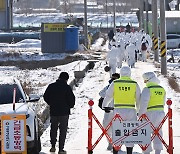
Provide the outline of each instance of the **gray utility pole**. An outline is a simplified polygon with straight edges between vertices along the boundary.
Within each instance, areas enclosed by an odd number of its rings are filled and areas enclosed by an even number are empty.
[[[166,46],[166,28],[165,13],[165,0],[160,0],[160,35],[161,41],[160,48],[161,52],[160,50],[161,62],[161,74],[166,75],[167,73],[167,65],[166,54],[167,56],[166,49],[167,51]]]
[[[108,4],[107,0],[106,1],[106,9],[107,21],[107,34],[108,32]]]
[[[87,0],[84,0],[84,33],[85,37],[84,39],[85,43],[84,41],[85,44],[85,47],[88,48],[88,32],[87,19]]]
[[[153,31],[152,35],[153,39],[152,38],[153,42],[154,54],[154,60],[157,62],[159,62],[159,56],[158,41],[158,36],[159,38],[158,29],[158,15],[157,4],[157,0],[152,0],[152,14],[153,12],[152,16],[153,14],[152,19]]]
[[[6,30],[10,30],[10,0],[6,0]]]
[[[148,0],[145,0],[145,4],[146,16],[146,33],[149,34],[148,25],[149,20],[148,17]]]
[[[143,29],[142,20],[143,13],[143,9],[142,0],[139,0],[139,7],[140,5],[139,12],[140,17],[139,24],[139,28],[142,29]]]
[[[114,33],[116,33],[116,0],[113,0],[113,15],[114,29]]]
[[[152,16],[151,20],[152,24],[152,42],[153,44],[152,49],[154,52],[154,3],[153,5],[154,1],[155,0],[152,0],[151,5],[152,15],[150,16]]]
[[[140,29],[144,29],[144,0],[140,0],[140,26],[139,24],[140,28]]]

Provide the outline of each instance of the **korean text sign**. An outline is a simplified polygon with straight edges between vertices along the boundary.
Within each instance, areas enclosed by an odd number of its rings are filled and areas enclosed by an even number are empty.
[[[142,121],[122,121],[120,122],[117,118],[114,122],[113,120],[113,142],[115,145],[126,144],[150,144],[151,140],[151,130],[149,122],[145,121],[141,122]]]
[[[3,115],[2,117],[1,115],[2,140],[1,145],[2,143],[2,154],[5,154],[10,152],[14,152],[18,153],[19,152],[25,154],[26,154],[26,120],[26,116],[24,115]]]

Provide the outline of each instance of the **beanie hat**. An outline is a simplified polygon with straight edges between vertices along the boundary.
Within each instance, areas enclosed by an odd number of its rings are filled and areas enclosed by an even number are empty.
[[[61,72],[59,76],[59,79],[68,80],[69,78],[69,74],[66,72]]]

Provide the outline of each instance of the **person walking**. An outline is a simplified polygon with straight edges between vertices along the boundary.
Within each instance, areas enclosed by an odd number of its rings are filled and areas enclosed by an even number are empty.
[[[48,86],[43,96],[45,101],[50,107],[50,121],[51,125],[50,136],[50,141],[52,146],[50,150],[50,152],[55,152],[56,150],[55,146],[56,144],[57,138],[56,140],[58,127],[60,132],[59,135],[59,150],[58,154],[66,154],[66,151],[64,150],[64,146],[67,132],[70,109],[74,107],[75,103],[75,97],[71,88],[67,83],[67,82],[69,78],[69,74],[66,72],[61,72],[58,79],[53,83]]]
[[[120,41],[119,44],[117,47],[118,50],[117,55],[117,67],[120,68],[122,67],[123,60],[125,59],[124,51],[124,47],[121,43]]]
[[[145,62],[147,61],[147,50],[148,42],[147,41],[143,39],[142,43],[141,44],[141,51],[142,57],[142,61]]]
[[[110,76],[112,76],[112,74],[116,73],[117,61],[118,50],[120,50],[116,47],[114,45],[110,51],[108,51],[106,59],[109,63],[110,71]]]
[[[117,113],[121,116],[124,121],[133,121],[137,120],[137,117],[136,108],[139,108],[139,102],[141,91],[139,86],[136,81],[132,80],[131,77],[131,71],[130,67],[126,66],[123,66],[120,70],[120,76],[122,76],[118,79],[113,81],[107,90],[105,98],[104,97],[102,108],[104,108],[108,107],[109,103],[114,99],[114,114],[118,114]],[[134,144],[128,143],[129,144],[125,144],[127,152],[127,154],[132,154]]]
[[[120,78],[120,75],[118,73],[114,73],[109,81],[109,84],[100,91],[99,94],[101,97],[99,100],[99,106],[102,110],[102,104],[104,97],[105,99],[106,91],[111,83],[115,80]],[[113,116],[113,111],[111,111],[105,110],[103,121],[103,127],[106,128],[111,120],[112,120]],[[108,130],[108,134],[112,139],[112,128],[111,126]],[[111,143],[109,143],[107,149],[108,150],[112,150],[113,147]],[[108,106],[109,107],[113,107],[113,101],[111,101]]]
[[[126,47],[127,55],[127,63],[129,67],[134,68],[135,66],[135,62],[136,62],[135,58],[135,54],[136,46],[132,43],[131,43]]]
[[[110,30],[108,34],[109,42],[113,39],[114,35],[114,34],[113,30]]]
[[[156,128],[158,127],[165,115],[164,110],[164,106],[166,97],[166,93],[164,88],[158,84],[160,83],[159,79],[156,76],[154,72],[147,72],[143,74],[144,83],[146,83],[146,87],[143,89],[140,100],[140,104],[139,113],[138,112],[139,118],[142,114],[146,114],[149,119]],[[156,136],[153,141],[153,146],[155,150],[155,154],[160,154],[163,149],[163,145],[159,138]],[[150,153],[152,150],[151,144],[144,153],[145,154],[150,154]],[[162,136],[163,135],[162,130],[161,128],[158,133]]]
[[[88,34],[88,49],[90,49],[92,42],[93,38],[91,33],[89,31]]]

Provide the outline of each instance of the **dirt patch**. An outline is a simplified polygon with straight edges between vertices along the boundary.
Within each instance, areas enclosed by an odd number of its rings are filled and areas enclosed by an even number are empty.
[[[176,92],[180,93],[180,89],[176,79],[175,77],[168,77],[168,80],[169,84],[173,90],[174,89]]]

